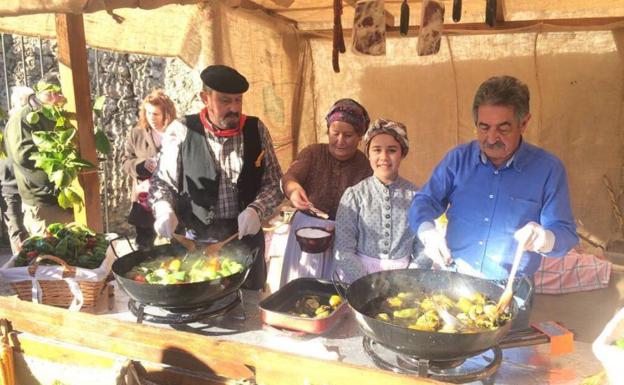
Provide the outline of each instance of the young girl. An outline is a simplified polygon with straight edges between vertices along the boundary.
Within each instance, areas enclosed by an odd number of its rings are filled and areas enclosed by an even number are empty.
[[[422,248],[417,238],[410,230],[407,219],[407,211],[417,190],[415,185],[399,176],[399,165],[408,153],[409,144],[405,126],[401,123],[378,118],[368,130],[365,136],[366,152],[374,174],[346,190],[341,198],[336,218],[335,257],[339,276],[349,283],[366,274],[382,270],[407,268]]]

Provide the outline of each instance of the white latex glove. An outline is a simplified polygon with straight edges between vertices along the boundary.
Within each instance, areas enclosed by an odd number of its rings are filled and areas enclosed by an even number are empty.
[[[445,237],[441,232],[436,229],[434,224],[430,222],[423,222],[419,227],[417,233],[419,238],[425,247],[424,253],[436,263],[443,267],[451,265],[453,261],[450,251],[448,248]]]
[[[525,226],[515,232],[514,237],[519,243],[524,245],[525,250],[541,253],[547,253],[553,250],[555,242],[555,237],[552,231],[544,229],[542,226],[535,222],[528,222]]]
[[[155,203],[153,207],[155,220],[154,227],[155,231],[160,235],[167,238],[171,238],[178,224],[178,219],[169,203],[164,201],[160,201]]]
[[[239,214],[238,219],[238,240],[247,235],[254,235],[258,233],[261,227],[261,224],[259,216],[256,210],[252,207],[248,207]]]

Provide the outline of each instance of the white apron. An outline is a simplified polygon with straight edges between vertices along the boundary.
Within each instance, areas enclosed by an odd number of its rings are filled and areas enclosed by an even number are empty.
[[[304,277],[308,277],[319,278],[329,280],[334,267],[333,248],[333,242],[324,253],[312,253],[302,252],[299,244],[296,239],[295,233],[299,228],[312,226],[319,227],[334,227],[335,222],[331,220],[327,220],[307,215],[297,210],[292,220],[283,259],[282,269],[279,286],[280,288],[294,279]]]

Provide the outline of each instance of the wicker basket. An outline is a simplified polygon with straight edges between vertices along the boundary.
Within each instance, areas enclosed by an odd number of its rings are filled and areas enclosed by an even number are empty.
[[[49,305],[64,307],[69,307],[74,299],[74,297],[66,281],[62,280],[37,280],[42,290],[42,299],[41,303]],[[106,278],[100,281],[77,281],[78,284],[83,294],[83,303],[82,308],[91,308],[95,307],[106,283]],[[33,277],[41,261],[46,260],[54,261],[63,267],[63,278],[74,278],[76,274],[76,268],[67,264],[65,261],[57,257],[49,255],[38,256],[36,260],[28,269],[29,274]],[[32,280],[26,280],[24,281],[12,282],[11,285],[21,300],[32,301]]]

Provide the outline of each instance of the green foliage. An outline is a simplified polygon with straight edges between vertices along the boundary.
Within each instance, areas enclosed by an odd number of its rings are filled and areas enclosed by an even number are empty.
[[[75,206],[83,206],[83,199],[72,186],[78,175],[82,170],[96,167],[92,163],[80,158],[77,145],[74,140],[77,130],[71,124],[63,105],[43,105],[39,109],[29,113],[26,117],[26,121],[32,125],[37,124],[42,118],[54,123],[54,129],[47,131],[33,131],[33,141],[39,152],[31,155],[30,159],[35,161],[35,167],[42,169],[48,176],[49,180],[53,183],[58,193],[58,205],[66,209]],[[110,143],[104,132],[98,127],[95,136],[97,150],[107,155],[110,151]],[[39,82],[35,87],[36,92],[49,91],[60,92],[60,87]],[[100,97],[95,100],[94,109],[96,115],[100,113],[104,102],[104,97]]]
[[[104,132],[99,126],[96,130],[95,135],[95,140],[96,150],[103,154],[107,155],[110,153],[111,147],[110,141]]]
[[[69,265],[91,269],[99,267],[105,257],[108,242],[104,234],[94,232],[84,225],[76,223],[65,224],[57,223],[53,223],[47,227],[45,235],[38,235],[32,236],[25,240],[22,245],[22,249],[15,260],[15,266],[28,266],[37,257],[41,255],[54,255],[66,261]],[[54,262],[45,260],[41,264],[55,264]]]
[[[111,145],[109,140],[102,128],[96,123],[95,132],[95,142],[96,150],[101,153],[105,155],[109,154],[111,149]],[[95,115],[98,119],[102,116],[102,112],[106,98],[106,97],[102,95],[96,98],[93,104],[92,108]]]

